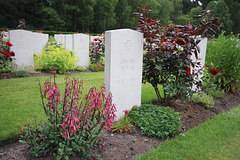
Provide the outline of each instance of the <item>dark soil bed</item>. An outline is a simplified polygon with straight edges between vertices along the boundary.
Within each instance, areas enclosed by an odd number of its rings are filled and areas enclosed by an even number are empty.
[[[100,137],[99,136],[98,146],[93,150],[98,152],[102,160],[130,160],[135,158],[152,148],[155,147],[165,140],[153,138],[141,135],[140,130],[134,127],[132,133],[112,133],[108,131],[104,130],[104,134]],[[183,127],[181,133],[186,131],[197,126],[205,121],[205,120],[213,118],[216,115],[222,112],[230,109],[240,104],[240,96],[232,93],[227,93],[220,99],[214,100],[215,107],[210,110],[206,110],[203,106],[199,105],[193,105],[189,103],[183,103],[179,100],[175,101],[170,107],[174,109],[182,114]],[[14,159],[23,160],[28,160],[33,159],[29,152],[26,148],[26,144],[22,144],[18,142],[6,145],[0,148],[0,160],[10,160]],[[39,160],[49,160],[54,158],[50,156],[42,158],[36,158]],[[105,145],[103,147],[102,145],[105,141]],[[80,159],[78,158],[70,158],[73,159]]]

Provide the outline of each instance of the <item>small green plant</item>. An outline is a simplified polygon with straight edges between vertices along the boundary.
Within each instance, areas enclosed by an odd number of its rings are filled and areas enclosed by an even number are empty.
[[[132,126],[130,118],[128,116],[128,110],[123,111],[125,112],[125,115],[117,121],[116,121],[112,127],[110,128],[112,128],[112,132],[121,132],[119,133],[126,132],[130,132],[130,133],[132,132],[131,128]]]
[[[223,91],[216,89],[210,88],[206,88],[204,91],[209,95],[210,95],[214,98],[222,98],[223,96]]]
[[[201,92],[199,93],[194,93],[190,100],[193,104],[203,104],[207,110],[208,109],[209,109],[214,107],[213,97],[211,95],[207,95],[205,92]]]
[[[13,71],[12,73],[13,77],[17,78],[24,77],[28,77],[29,73],[27,71],[23,70],[19,71]]]
[[[75,66],[76,68],[76,62],[80,59],[75,55],[75,51],[71,51],[66,49],[56,42],[54,41],[50,41],[46,46],[46,47],[43,51],[42,49],[42,54],[35,54],[34,58],[36,61],[36,65],[38,69],[40,69],[50,72],[50,71],[53,65],[55,69],[55,70],[60,73],[65,73],[69,70],[74,70]]]
[[[82,72],[82,71],[86,71],[88,69],[82,66],[77,66],[77,68],[76,66],[74,70]]]
[[[132,120],[134,124],[141,129],[141,133],[152,137],[157,137],[163,139],[174,136],[181,130],[182,122],[180,119],[180,114],[172,109],[168,107],[157,106],[150,104],[144,104],[139,107],[135,107],[137,108],[129,112],[129,116]]]

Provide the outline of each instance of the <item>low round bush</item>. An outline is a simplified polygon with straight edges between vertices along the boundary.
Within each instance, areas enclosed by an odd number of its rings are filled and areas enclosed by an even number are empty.
[[[35,54],[35,55],[34,59],[36,60],[36,65],[38,69],[44,70],[48,72],[52,69],[52,66],[54,66],[55,70],[60,73],[65,73],[69,70],[74,70],[76,66],[76,62],[80,59],[75,55],[75,51],[71,51],[65,48],[59,44],[51,41],[52,42],[49,42],[44,50],[42,50],[42,54]]]
[[[172,109],[168,107],[157,106],[150,104],[145,104],[138,107],[136,107],[136,109],[129,111],[129,115],[132,120],[136,125],[138,127],[141,129],[141,133],[147,135],[147,136],[156,137],[163,139],[174,136],[175,135],[181,130],[182,122],[180,119],[180,114]]]

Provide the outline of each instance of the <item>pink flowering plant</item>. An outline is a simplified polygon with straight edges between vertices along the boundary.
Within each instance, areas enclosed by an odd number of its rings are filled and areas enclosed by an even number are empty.
[[[105,38],[105,37],[104,33],[103,35],[99,35],[99,37],[93,39],[92,43],[91,41],[90,52],[90,61],[91,65],[95,65],[93,64],[97,65],[102,64],[103,59],[104,55]]]
[[[67,76],[65,79],[65,88],[62,96],[55,79],[57,78],[56,71],[52,70],[54,76],[45,81],[43,91],[39,80],[38,79],[42,103],[40,105],[43,109],[47,118],[47,122],[39,123],[35,120],[30,124],[25,125],[24,129],[20,129],[20,143],[28,143],[32,156],[35,157],[46,156],[47,154],[55,156],[58,159],[67,159],[71,156],[77,156],[81,159],[89,159],[93,153],[91,153],[92,148],[96,145],[97,138],[102,132],[103,128],[110,130],[115,118],[116,107],[112,102],[112,95],[105,96],[105,86],[103,85],[99,91],[96,87],[91,87],[88,93],[84,96],[82,96],[83,84],[84,82],[75,78],[71,79]]]
[[[14,60],[15,53],[12,50],[10,53],[10,47],[13,46],[10,42],[6,40],[6,35],[4,33],[0,32],[1,37],[0,38],[0,72],[10,72],[12,71],[10,62]]]
[[[133,14],[139,15],[139,20],[138,18],[139,25],[133,29],[135,29],[143,34],[145,39],[144,49],[146,51],[143,58],[143,82],[146,83],[147,82],[151,84],[155,90],[158,100],[163,101],[171,101],[172,97],[182,97],[185,101],[187,96],[191,96],[193,92],[191,89],[193,84],[200,85],[202,84],[198,82],[198,75],[203,72],[200,67],[200,62],[198,58],[199,57],[200,49],[198,46],[202,38],[209,37],[211,32],[215,33],[214,29],[219,29],[216,23],[218,19],[213,17],[211,10],[204,10],[201,15],[193,16],[199,19],[199,24],[194,25],[190,22],[186,25],[177,25],[166,27],[160,26],[160,20],[151,19],[147,17],[148,13],[152,11],[148,9],[147,10],[145,5],[139,8],[140,12]],[[198,61],[193,61],[190,57],[191,55],[195,56]],[[163,93],[161,95],[159,89],[162,85]]]

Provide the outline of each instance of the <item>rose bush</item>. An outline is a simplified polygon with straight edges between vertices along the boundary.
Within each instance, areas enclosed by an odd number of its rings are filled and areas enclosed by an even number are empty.
[[[1,36],[0,41],[0,72],[10,72],[12,71],[11,64],[11,63],[14,59],[15,54],[12,50],[10,53],[10,47],[13,46],[10,42],[6,40],[6,35],[4,33],[0,32]]]
[[[146,83],[147,82],[151,84],[155,90],[157,96],[159,100],[163,101],[167,100],[171,100],[171,97],[182,97],[185,101],[187,96],[191,96],[193,92],[191,89],[194,83],[198,86],[202,85],[198,80],[198,75],[203,71],[198,67],[201,65],[199,61],[194,62],[189,56],[194,54],[198,61],[198,54],[200,53],[200,49],[198,45],[203,37],[211,37],[208,32],[216,32],[211,28],[220,29],[217,26],[217,20],[219,19],[213,17],[211,10],[204,10],[201,15],[193,16],[199,19],[199,25],[194,25],[190,21],[188,25],[178,25],[166,27],[160,26],[160,20],[155,20],[147,17],[147,13],[152,11],[148,9],[144,6],[139,8],[141,12],[133,14],[141,16],[138,20],[139,24],[135,29],[140,32],[143,33],[145,40],[144,48],[146,52],[145,52],[143,60],[143,82]],[[163,89],[163,94],[160,94],[159,89],[161,85]]]

